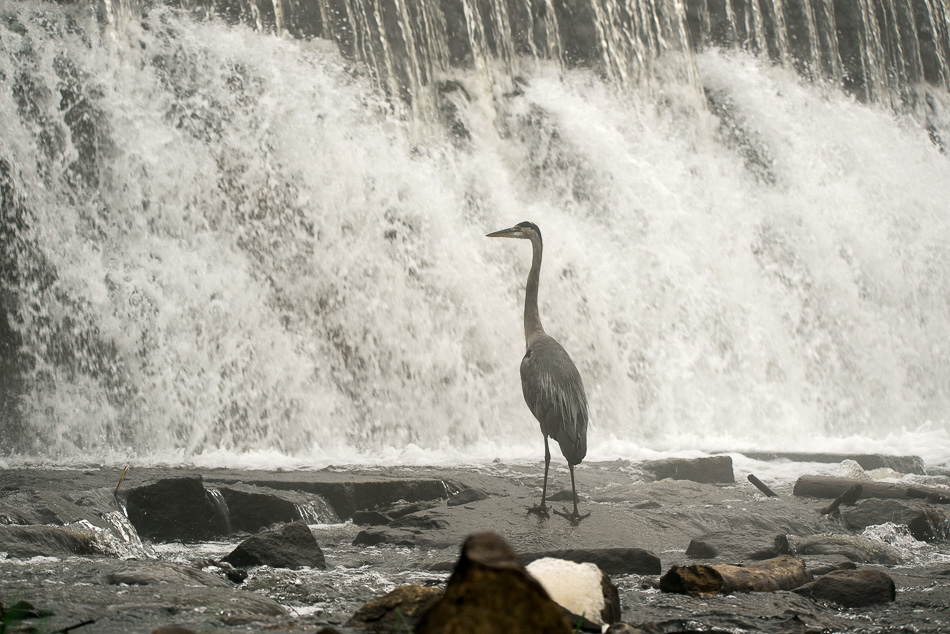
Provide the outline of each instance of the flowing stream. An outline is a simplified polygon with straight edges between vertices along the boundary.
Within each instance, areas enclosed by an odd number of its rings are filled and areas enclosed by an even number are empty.
[[[591,405],[590,459],[743,448],[915,452],[932,464],[950,462],[950,161],[944,147],[950,136],[948,5],[945,0],[845,4],[774,4],[597,0],[394,2],[343,0],[297,3],[4,3],[0,8],[0,464],[91,461],[261,466],[450,462],[541,457],[539,431],[522,399],[517,369],[524,350],[521,301],[531,252],[526,242],[486,240],[485,233],[531,219],[546,239],[539,305],[546,330],[564,344],[582,372]]]

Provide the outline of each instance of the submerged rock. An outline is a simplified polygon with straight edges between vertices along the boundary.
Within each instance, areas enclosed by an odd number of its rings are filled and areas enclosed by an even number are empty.
[[[438,601],[442,594],[441,590],[421,585],[399,586],[384,596],[369,602],[357,610],[345,625],[376,632],[411,632],[421,615]]]
[[[750,534],[725,531],[721,531],[707,534],[691,540],[686,550],[686,556],[699,559],[727,558],[733,560],[763,560],[793,553],[786,535],[782,534],[773,536],[764,535],[757,533]]]
[[[4,552],[11,558],[28,558],[38,556],[87,555],[98,554],[98,550],[94,538],[88,534],[65,527],[49,526],[0,525],[0,552]]]
[[[106,582],[112,585],[152,585],[169,583],[190,586],[223,587],[228,588],[232,585],[216,576],[195,568],[170,563],[154,562],[131,562],[106,575]]]
[[[890,523],[906,526],[910,533],[919,541],[932,541],[947,537],[947,519],[941,511],[918,504],[911,505],[900,501],[873,498],[862,501],[856,507],[841,510],[841,519],[845,526],[852,530],[861,531],[869,526]]]
[[[863,568],[855,570],[841,570],[830,572],[813,582],[794,590],[798,594],[820,600],[833,602],[846,607],[858,607],[894,601],[896,597],[896,587],[892,578],[883,571],[870,568]]]
[[[621,609],[618,589],[611,579],[593,563],[578,563],[562,559],[543,558],[534,561],[527,566],[528,572],[538,580],[554,601],[572,613],[596,624],[611,624],[620,620]]]
[[[542,632],[570,634],[571,629],[561,607],[552,600],[539,582],[528,573],[516,554],[498,534],[484,532],[470,536],[463,545],[461,556],[441,598],[422,617],[415,631],[419,634],[451,633],[458,634],[524,634]]]
[[[578,549],[560,550],[521,554],[521,560],[527,564],[542,558],[555,558],[580,563],[591,563],[596,565],[605,573],[609,575],[627,574],[648,575],[659,575],[662,571],[660,558],[651,552],[640,548],[601,548],[599,549]]]
[[[796,553],[800,555],[842,555],[855,562],[862,563],[873,563],[887,565],[899,565],[902,560],[900,553],[896,548],[888,544],[867,537],[850,535],[824,534],[810,536],[806,538],[792,538],[792,545]]]
[[[251,536],[236,547],[233,551],[222,559],[234,566],[243,568],[264,565],[273,567],[294,569],[303,567],[326,568],[325,560],[321,550],[308,526],[302,522],[292,522],[278,529]]]

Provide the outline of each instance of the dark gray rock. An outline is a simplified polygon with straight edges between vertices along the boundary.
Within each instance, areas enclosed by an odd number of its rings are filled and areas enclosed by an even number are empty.
[[[134,488],[128,491],[126,502],[128,518],[141,537],[157,541],[202,541],[228,535],[227,520],[203,485],[202,477],[190,477],[163,479],[152,484]]]
[[[852,508],[842,509],[840,513],[843,524],[848,528],[855,531],[861,531],[869,526],[883,524],[888,522],[906,526],[915,539],[922,541],[931,541],[947,538],[947,517],[938,509],[930,508],[920,503],[906,503],[896,500],[871,498],[864,500]]]
[[[298,521],[323,522],[331,522],[335,520],[335,515],[326,503],[319,496],[293,491],[280,491],[268,488],[240,483],[216,487],[227,504],[231,529],[235,531],[255,532],[270,526]],[[303,512],[307,512],[309,517],[304,517]]]
[[[662,572],[660,557],[646,550],[637,548],[603,548],[601,549],[574,549],[527,553],[521,555],[521,561],[528,564],[535,560],[547,557],[566,560],[578,563],[594,563],[605,573],[609,575],[631,574],[646,575],[656,575]]]
[[[442,591],[438,589],[419,585],[407,585],[398,587],[384,596],[369,602],[358,609],[345,625],[349,627],[375,632],[411,632],[422,614],[437,602],[442,595]]]
[[[91,535],[67,527],[45,526],[0,525],[0,552],[6,552],[10,558],[30,558],[36,556],[85,555],[100,554],[95,542]]]
[[[686,556],[693,558],[702,559],[725,558],[733,560],[764,560],[786,554],[792,554],[792,549],[789,543],[787,536],[783,534],[771,536],[758,533],[744,533],[725,531],[721,531],[707,534],[691,540],[686,550]]]
[[[352,518],[353,524],[360,525],[379,526],[389,524],[393,518],[387,514],[382,512],[369,510],[355,512]]]
[[[360,531],[354,539],[353,545],[365,545],[369,546],[381,544],[387,544],[413,546],[417,545],[419,540],[419,535],[416,531],[387,527],[373,527]]]
[[[735,484],[732,460],[730,456],[723,455],[690,459],[672,459],[646,462],[642,465],[644,469],[653,473],[657,479],[670,478],[676,480],[688,480],[700,483],[713,484]]]
[[[490,497],[488,493],[482,490],[473,488],[467,488],[449,497],[447,503],[448,506],[454,506],[467,504],[486,499]]]
[[[292,569],[304,567],[319,568],[326,568],[325,560],[321,550],[308,526],[302,522],[293,522],[273,531],[269,531],[252,536],[241,543],[222,560],[240,568],[265,565],[277,568],[287,568]]]
[[[855,570],[842,570],[831,572],[808,584],[794,590],[798,594],[818,600],[834,602],[845,607],[858,607],[894,601],[896,597],[896,587],[892,578],[886,573],[880,570],[868,568],[862,568]]]

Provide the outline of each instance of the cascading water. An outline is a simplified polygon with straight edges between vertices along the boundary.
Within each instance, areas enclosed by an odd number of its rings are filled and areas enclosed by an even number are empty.
[[[950,460],[950,212],[950,162],[940,149],[947,136],[947,5],[927,0],[912,2],[918,53],[894,55],[904,72],[890,72],[875,50],[909,50],[907,29],[873,31],[871,6],[857,40],[836,39],[812,7],[812,43],[801,50],[801,23],[762,5],[628,1],[335,2],[68,6],[23,2],[0,7],[0,306],[1,460],[192,462],[273,466],[373,460],[421,461],[538,457],[538,427],[522,401],[517,368],[523,353],[521,302],[530,253],[522,244],[485,240],[484,233],[530,219],[546,237],[540,296],[544,326],[568,348],[585,378],[591,405],[590,459],[635,456],[649,450],[773,448],[916,451],[932,462]],[[746,50],[692,49],[688,42],[742,45]],[[848,15],[836,4],[838,30]]]

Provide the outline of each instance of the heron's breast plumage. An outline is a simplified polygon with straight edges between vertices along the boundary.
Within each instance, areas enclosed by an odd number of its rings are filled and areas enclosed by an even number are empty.
[[[587,400],[580,374],[568,354],[559,343],[548,335],[540,335],[530,342],[521,366],[522,387],[526,403],[539,422],[543,433],[557,441],[565,458],[572,464],[579,464],[586,455],[586,435],[588,420]]]

